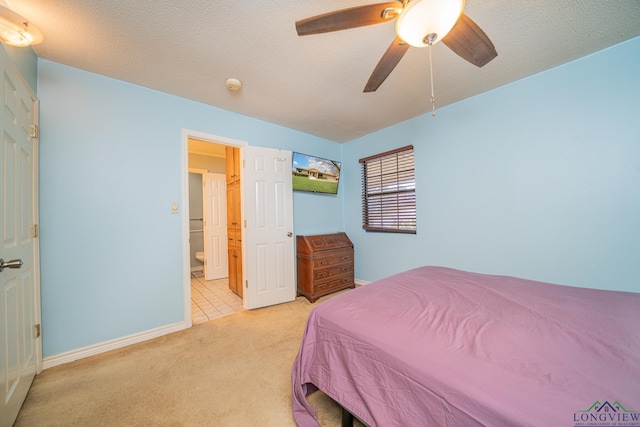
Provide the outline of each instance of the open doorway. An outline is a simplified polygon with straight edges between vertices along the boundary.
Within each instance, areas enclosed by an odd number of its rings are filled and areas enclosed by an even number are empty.
[[[228,257],[231,248],[228,244],[227,221],[227,174],[228,162],[227,155],[230,141],[237,148],[236,142],[213,136],[190,132],[183,136],[183,154],[185,158],[185,171],[189,171],[183,186],[183,201],[185,221],[182,231],[187,233],[184,239],[186,243],[185,276],[185,321],[192,324],[199,323],[227,315],[243,309],[243,299],[231,290],[229,284],[229,273],[238,274],[229,270]]]
[[[238,159],[239,164],[233,167],[240,171],[237,176],[238,204],[234,211],[241,214],[235,217],[239,227],[235,236],[235,248],[237,256],[236,273],[236,293],[243,295],[243,308],[252,309],[293,301],[296,296],[293,231],[293,207],[291,167],[293,154],[290,150],[251,146],[245,142],[183,129],[181,142],[183,166],[181,203],[184,208],[182,218],[183,242],[184,300],[185,326],[191,326],[191,298],[189,250],[189,217],[188,201],[189,138],[226,146],[225,150],[234,149],[234,159]],[[227,190],[231,178],[227,174]],[[230,286],[233,277],[230,270]],[[229,157],[226,151],[225,158]]]

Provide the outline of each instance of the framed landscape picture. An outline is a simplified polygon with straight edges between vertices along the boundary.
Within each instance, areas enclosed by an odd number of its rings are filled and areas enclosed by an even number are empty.
[[[339,181],[341,164],[340,162],[306,154],[293,152],[292,167],[293,190],[304,191],[318,193],[337,194]]]

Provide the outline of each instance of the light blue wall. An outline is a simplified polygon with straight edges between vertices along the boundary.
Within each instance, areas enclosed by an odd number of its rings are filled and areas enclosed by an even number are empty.
[[[247,141],[251,145],[300,151],[336,159],[340,158],[340,145],[306,134],[187,100],[40,59],[38,77],[38,93],[41,103],[40,196],[43,353],[45,357],[183,321],[182,214],[170,214],[170,202],[181,200],[181,128]],[[325,198],[295,194],[294,199],[295,232],[299,234],[334,231],[342,228],[342,197]]]
[[[41,101],[41,152],[40,191],[43,352],[45,357],[182,321],[182,216],[169,214],[169,202],[181,200],[181,128],[247,141],[252,145],[287,149],[343,161],[339,196],[294,193],[295,234],[313,234],[346,230],[356,246],[356,278],[371,281],[418,265],[435,264],[489,273],[515,275],[534,279],[582,286],[640,291],[640,82],[640,38],[596,54],[439,110],[436,118],[426,115],[342,145],[251,118],[43,60],[39,60],[38,95]],[[361,229],[359,158],[407,144],[415,145],[418,207],[418,235],[365,234]]]
[[[640,292],[640,78],[640,37],[613,48],[441,109],[434,118],[429,114],[397,125],[343,145],[343,186],[345,201],[345,228],[356,248],[356,278],[371,281],[420,265],[441,265],[487,273],[511,275],[571,285]],[[418,235],[364,233],[361,228],[359,158],[409,144],[415,145]]]

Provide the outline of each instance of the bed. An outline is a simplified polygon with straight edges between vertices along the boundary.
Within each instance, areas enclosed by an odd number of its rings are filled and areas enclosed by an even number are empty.
[[[310,314],[299,351],[292,368],[293,416],[299,427],[318,426],[315,411],[305,398],[320,389],[368,426],[566,426],[593,425],[640,426],[640,293],[609,291],[563,286],[510,277],[478,274],[442,267],[420,267],[349,291],[320,303]]]

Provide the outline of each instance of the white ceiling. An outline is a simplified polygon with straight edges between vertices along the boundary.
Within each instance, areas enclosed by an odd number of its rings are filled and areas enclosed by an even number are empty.
[[[322,137],[337,142],[344,142],[431,111],[430,99],[428,51],[412,47],[390,76],[376,92],[364,94],[362,90],[371,72],[394,37],[394,22],[330,33],[302,37],[296,36],[295,20],[339,9],[373,3],[365,0],[227,0],[3,0],[6,5],[35,24],[44,34],[44,42],[34,47],[39,57],[197,101]],[[440,43],[433,46],[434,82],[437,107],[441,107],[567,62],[640,35],[640,0],[466,0],[465,12],[491,37],[499,56],[482,69],[469,64]],[[229,76],[243,81],[243,90],[234,93],[226,88],[225,81]],[[593,88],[593,100],[597,103],[597,88]]]

